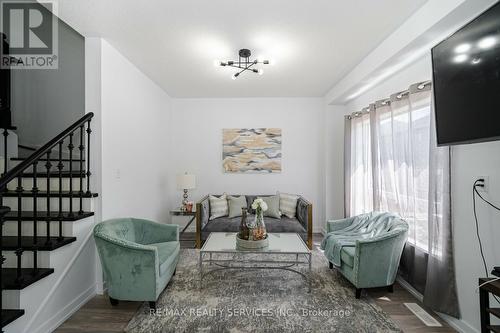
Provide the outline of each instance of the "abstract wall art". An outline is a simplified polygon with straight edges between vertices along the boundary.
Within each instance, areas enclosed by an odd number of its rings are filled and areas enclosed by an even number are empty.
[[[223,129],[223,170],[227,173],[280,173],[282,168],[281,163],[281,156],[282,134],[280,128],[255,128],[251,129],[245,128],[240,129]]]

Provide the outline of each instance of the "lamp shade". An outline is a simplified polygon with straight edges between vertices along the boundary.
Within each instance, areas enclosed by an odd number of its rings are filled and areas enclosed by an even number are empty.
[[[177,187],[180,191],[181,190],[187,189],[187,190],[196,188],[196,179],[195,175],[189,174],[185,173],[187,174],[181,174],[176,177]]]

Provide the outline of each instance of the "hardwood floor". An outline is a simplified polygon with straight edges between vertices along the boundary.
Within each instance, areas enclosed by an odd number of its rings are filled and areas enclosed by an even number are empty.
[[[60,333],[103,333],[122,332],[141,304],[140,302],[122,302],[116,307],[111,306],[107,297],[98,295],[91,300],[59,327],[55,332]],[[441,323],[443,327],[428,327],[415,316],[403,303],[417,303],[425,309],[425,307],[406,290],[396,283],[394,287],[394,293],[389,293],[385,288],[377,290],[369,290],[367,293],[396,323],[404,332],[414,333],[439,333],[456,332],[452,328],[431,311],[427,309],[425,310]],[[182,247],[192,248],[192,241],[181,242]],[[315,235],[314,240],[314,245],[318,246],[321,239],[321,235]],[[192,237],[192,235],[186,235],[186,237]]]

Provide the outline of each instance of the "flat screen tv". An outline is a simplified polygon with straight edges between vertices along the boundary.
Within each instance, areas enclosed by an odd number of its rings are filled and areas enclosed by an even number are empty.
[[[458,31],[437,45],[432,50],[434,97],[438,145],[448,145],[489,141],[500,139],[500,3],[497,3]]]

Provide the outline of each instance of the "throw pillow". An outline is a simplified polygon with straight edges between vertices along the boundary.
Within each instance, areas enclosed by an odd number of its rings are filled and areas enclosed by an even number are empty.
[[[222,196],[218,197],[211,195],[209,196],[210,208],[210,216],[209,220],[212,220],[219,217],[227,216],[228,214],[228,207],[227,196],[228,195],[224,194]]]
[[[228,196],[229,216],[227,217],[232,218],[242,216],[242,208],[246,208],[247,206],[246,196]]]
[[[299,196],[291,194],[281,193],[277,193],[279,194],[280,202],[279,202],[281,214],[286,216],[289,218],[295,218],[296,214],[297,202],[299,198]]]
[[[268,209],[264,212],[264,216],[280,219],[281,217],[279,209],[279,196],[277,195],[272,195],[274,196],[260,197],[267,205]]]

